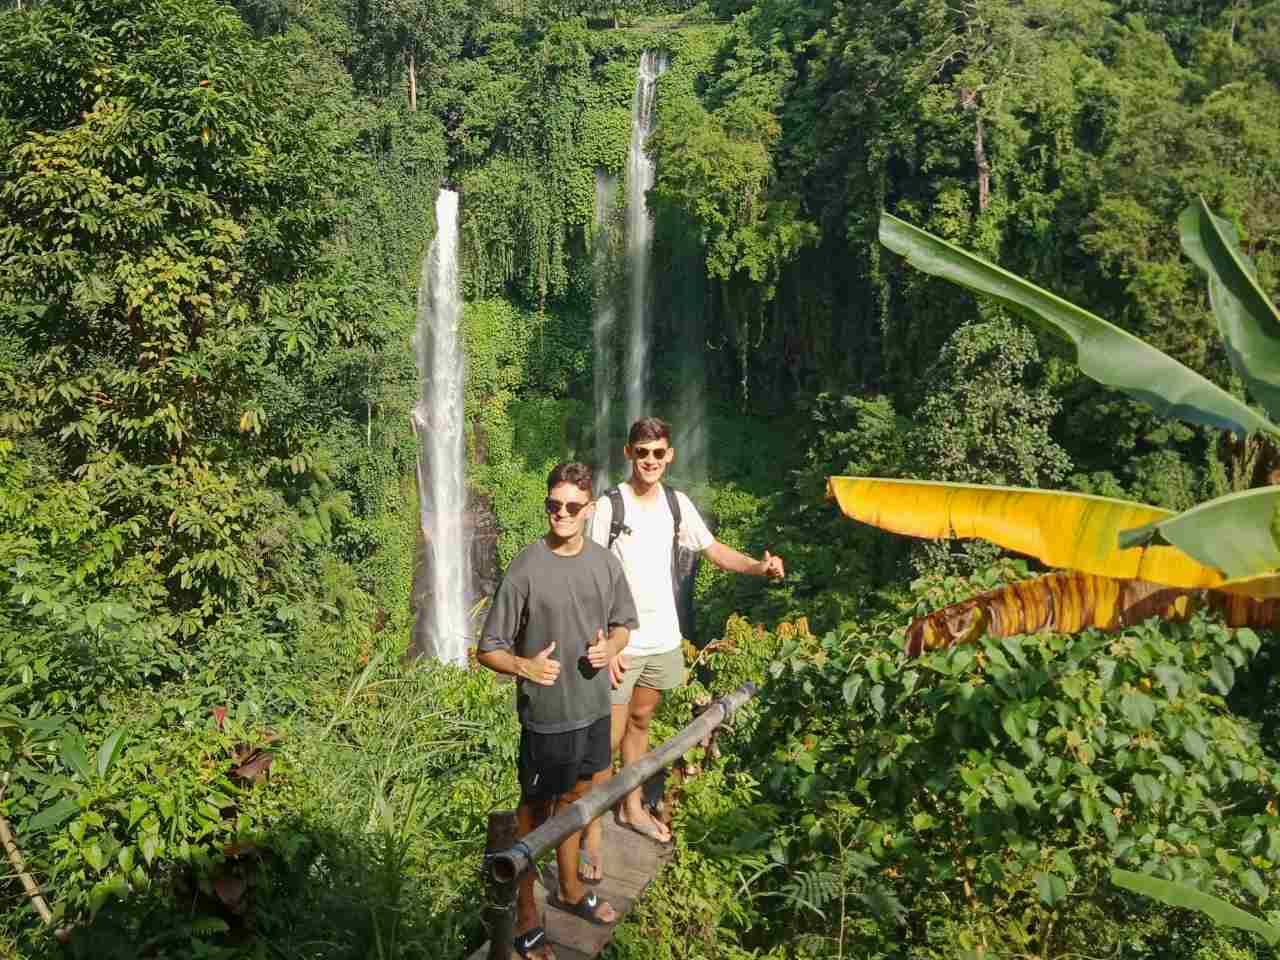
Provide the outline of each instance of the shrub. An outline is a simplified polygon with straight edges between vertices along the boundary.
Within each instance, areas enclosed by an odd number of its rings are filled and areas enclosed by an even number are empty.
[[[1112,951],[1129,936],[1121,927],[1138,908],[1107,886],[1107,871],[1118,864],[1257,904],[1267,900],[1280,846],[1273,801],[1280,770],[1263,752],[1251,728],[1226,710],[1224,698],[1259,645],[1258,637],[1198,619],[1179,627],[1140,626],[1119,635],[1041,636],[992,641],[904,662],[888,617],[863,628],[788,641],[778,652],[753,747],[742,762],[761,779],[763,800],[798,813],[758,838],[758,848],[779,851],[765,883],[793,909],[774,916],[775,935],[843,937],[848,950],[861,934],[832,928],[837,914],[875,919],[867,949],[894,938],[911,956],[951,956],[954,948],[1046,956]]]

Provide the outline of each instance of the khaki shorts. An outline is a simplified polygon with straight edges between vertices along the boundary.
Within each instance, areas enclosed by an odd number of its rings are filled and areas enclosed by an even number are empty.
[[[677,648],[667,652],[644,656],[628,656],[629,665],[621,683],[611,694],[611,702],[615,705],[624,705],[630,702],[635,686],[659,690],[671,690],[684,684],[686,675],[683,651]]]

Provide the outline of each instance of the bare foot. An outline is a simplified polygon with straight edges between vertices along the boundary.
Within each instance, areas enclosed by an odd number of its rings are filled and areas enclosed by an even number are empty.
[[[670,843],[672,838],[671,833],[667,826],[655,818],[646,810],[642,809],[640,815],[634,818],[624,810],[620,810],[617,816],[617,821],[620,825],[628,828],[659,843]]]
[[[578,859],[578,879],[584,883],[591,884],[600,882],[603,878],[602,868],[599,860],[584,849],[580,849]]]

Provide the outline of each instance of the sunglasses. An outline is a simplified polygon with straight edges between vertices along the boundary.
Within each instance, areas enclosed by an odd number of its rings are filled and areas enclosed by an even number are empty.
[[[632,459],[639,461],[646,460],[651,458],[660,462],[666,459],[671,447],[654,448],[642,447],[631,447]]]
[[[577,517],[579,513],[589,505],[589,503],[569,502],[565,502],[549,497],[544,502],[546,512],[550,515],[558,515],[562,507],[567,512],[570,517]]]

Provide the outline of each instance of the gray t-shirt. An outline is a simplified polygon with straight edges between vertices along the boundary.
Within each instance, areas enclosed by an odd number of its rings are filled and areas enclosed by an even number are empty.
[[[638,622],[635,604],[620,562],[611,553],[588,539],[574,557],[555,554],[541,537],[521,551],[511,562],[494,597],[478,645],[479,653],[510,647],[517,656],[529,659],[555,641],[557,647],[549,656],[562,664],[557,681],[549,687],[517,679],[517,708],[522,726],[539,733],[560,733],[582,728],[611,713],[609,669],[592,667],[585,657],[587,648],[599,629],[607,634],[611,626],[637,627]]]

